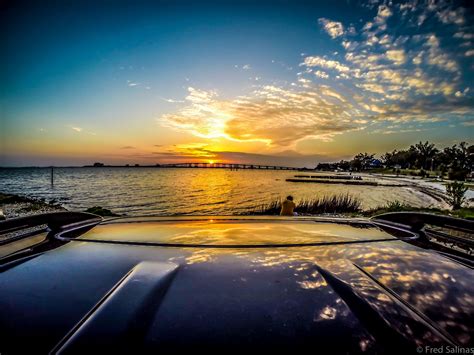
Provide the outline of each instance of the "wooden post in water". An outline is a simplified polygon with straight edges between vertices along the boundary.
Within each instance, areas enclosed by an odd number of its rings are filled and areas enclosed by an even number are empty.
[[[51,166],[51,186],[55,185],[54,184],[54,168],[55,167]]]

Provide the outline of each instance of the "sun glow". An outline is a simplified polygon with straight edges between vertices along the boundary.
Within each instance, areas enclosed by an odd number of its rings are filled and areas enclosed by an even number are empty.
[[[215,163],[214,160],[209,160],[208,163],[212,165],[213,164]]]

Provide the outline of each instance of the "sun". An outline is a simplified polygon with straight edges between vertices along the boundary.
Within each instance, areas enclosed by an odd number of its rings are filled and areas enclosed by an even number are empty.
[[[213,163],[214,165],[214,160],[209,160],[208,163],[212,165]]]

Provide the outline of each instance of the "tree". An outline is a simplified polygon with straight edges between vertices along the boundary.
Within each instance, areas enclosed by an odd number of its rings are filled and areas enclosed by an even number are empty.
[[[343,171],[347,171],[350,170],[351,166],[351,163],[349,161],[341,160],[338,164],[340,169],[345,170]]]
[[[446,185],[446,192],[448,196],[448,201],[450,205],[451,205],[453,210],[460,209],[465,200],[465,196],[464,196],[468,188],[461,182],[453,181],[455,182],[450,183]]]
[[[420,141],[420,142],[409,148],[416,153],[417,159],[417,166],[423,169],[430,169],[430,164],[433,165],[434,163],[434,158],[438,151],[434,144],[432,144],[427,141],[424,143]]]
[[[393,150],[393,152],[388,152],[381,156],[381,159],[384,165],[391,167],[394,165],[394,157],[397,153],[397,150]]]
[[[358,171],[362,170],[366,170],[369,165],[374,159],[375,154],[369,154],[365,152],[366,153],[360,153],[355,156],[351,163],[353,169]]]
[[[470,149],[467,144],[466,142],[461,142],[457,151],[457,155],[456,160],[458,164],[459,168],[463,169],[464,170],[468,170],[472,169],[472,159],[471,161],[472,156],[469,149]]]
[[[381,157],[384,164],[389,167],[393,167],[396,165],[400,165],[401,168],[409,168],[415,164],[416,160],[416,153],[412,150],[394,150],[391,152],[386,153]]]
[[[437,160],[441,163],[440,166],[445,165],[448,169],[448,175],[450,179],[455,180],[465,180],[466,177],[473,168],[473,161],[472,146],[468,147],[467,142],[461,142],[458,147],[456,144],[452,146],[444,148],[442,152],[437,155]]]

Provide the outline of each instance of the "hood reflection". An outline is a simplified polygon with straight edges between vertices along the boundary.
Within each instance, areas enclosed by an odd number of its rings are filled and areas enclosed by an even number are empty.
[[[254,263],[256,267],[265,267],[270,268],[284,265],[293,271],[297,285],[303,290],[326,289],[330,292],[334,292],[315,267],[323,268],[349,285],[377,310],[392,323],[400,322],[399,331],[406,336],[411,336],[417,344],[424,344],[428,338],[431,344],[443,341],[433,333],[417,329],[415,324],[409,325],[409,316],[396,307],[394,299],[353,265],[356,264],[376,280],[395,293],[401,300],[414,308],[443,333],[458,343],[465,345],[472,344],[474,331],[474,288],[471,281],[474,275],[473,270],[458,264],[440,255],[423,250],[401,241],[376,242],[375,243],[308,247],[263,249],[217,249],[207,248],[203,249],[187,248],[189,256],[173,258],[190,265],[202,262],[210,263],[219,262],[224,258],[234,258],[244,262]],[[344,316],[349,310],[338,297],[339,302],[316,311],[314,321],[321,321]]]

